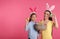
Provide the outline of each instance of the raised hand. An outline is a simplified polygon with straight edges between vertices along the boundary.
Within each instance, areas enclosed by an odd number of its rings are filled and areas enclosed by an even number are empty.
[[[58,28],[58,24],[57,20],[56,15],[53,15],[52,19],[53,17],[53,27],[54,25],[57,29]]]
[[[28,24],[29,20],[29,18],[26,18],[26,24]]]

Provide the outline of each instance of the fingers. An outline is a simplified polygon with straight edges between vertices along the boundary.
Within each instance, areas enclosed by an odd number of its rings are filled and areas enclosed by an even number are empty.
[[[29,18],[26,18],[26,22],[29,22]]]

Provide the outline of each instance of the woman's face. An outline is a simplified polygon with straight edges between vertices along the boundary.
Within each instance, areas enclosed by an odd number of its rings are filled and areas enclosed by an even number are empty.
[[[45,12],[44,14],[44,18],[47,19],[50,17],[50,13],[49,12]]]
[[[36,19],[36,15],[33,15],[31,19],[33,20],[31,21],[35,21]]]

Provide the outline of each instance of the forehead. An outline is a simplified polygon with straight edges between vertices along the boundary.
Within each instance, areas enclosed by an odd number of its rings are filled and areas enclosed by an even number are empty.
[[[32,15],[35,17],[37,15]]]
[[[31,15],[34,16],[36,16],[36,14]]]
[[[44,13],[46,14],[51,14],[48,12],[48,11]]]
[[[36,17],[36,15],[31,16],[34,17]]]

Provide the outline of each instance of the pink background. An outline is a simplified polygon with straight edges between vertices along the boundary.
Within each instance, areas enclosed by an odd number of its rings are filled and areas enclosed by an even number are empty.
[[[60,14],[60,1],[58,0],[0,0],[0,39],[27,39],[27,32],[25,30],[25,18],[29,17],[31,11],[29,10],[30,6],[32,8],[37,7],[37,14],[36,12],[37,16],[37,19],[38,21],[42,19],[43,15],[43,13],[46,7],[45,5],[47,2],[51,5],[50,6],[54,4],[55,6],[56,4],[56,7],[53,11],[54,14],[56,14],[58,21],[59,27],[60,25],[60,16],[59,18]],[[53,34],[53,38],[56,39],[60,39],[60,26],[57,31],[54,27],[53,31],[54,29]]]

